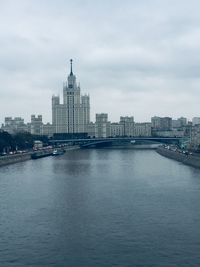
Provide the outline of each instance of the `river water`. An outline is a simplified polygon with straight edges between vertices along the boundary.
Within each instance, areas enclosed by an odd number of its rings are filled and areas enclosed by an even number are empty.
[[[200,266],[200,170],[193,168],[163,157],[152,150],[107,149],[91,150],[71,150],[64,155],[33,160],[0,168],[0,267],[11,266],[17,267],[32,266],[102,267],[107,266],[134,267],[132,266],[151,267],[176,266],[185,267]]]

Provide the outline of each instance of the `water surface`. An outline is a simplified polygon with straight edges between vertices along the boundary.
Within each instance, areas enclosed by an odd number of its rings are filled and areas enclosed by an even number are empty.
[[[43,158],[3,167],[0,170],[0,266],[12,266],[16,267],[35,266],[100,267],[111,266],[129,267],[136,266],[182,266],[200,266],[200,170],[193,168],[163,157],[152,150],[123,150],[102,149],[98,150],[79,150],[67,152],[64,156]]]

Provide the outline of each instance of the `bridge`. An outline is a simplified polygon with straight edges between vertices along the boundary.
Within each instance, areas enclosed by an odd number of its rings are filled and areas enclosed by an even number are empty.
[[[52,144],[58,145],[59,144],[63,144],[80,145],[81,148],[90,148],[94,147],[96,148],[100,147],[104,147],[116,145],[131,144],[144,142],[165,144],[173,144],[180,145],[185,142],[187,138],[179,137],[110,137],[106,138],[85,138],[75,139],[55,140],[48,141]]]

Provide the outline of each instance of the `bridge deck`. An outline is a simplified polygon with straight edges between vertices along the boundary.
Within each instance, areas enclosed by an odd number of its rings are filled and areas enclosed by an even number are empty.
[[[180,137],[119,137],[115,138],[111,137],[112,138],[90,138],[72,139],[54,140],[50,140],[51,143],[60,143],[77,142],[75,143],[81,142],[79,143],[87,142],[94,143],[99,142],[103,142],[120,141],[128,141],[126,142],[135,141],[154,141],[158,142],[175,141],[181,141],[186,140],[186,138]]]

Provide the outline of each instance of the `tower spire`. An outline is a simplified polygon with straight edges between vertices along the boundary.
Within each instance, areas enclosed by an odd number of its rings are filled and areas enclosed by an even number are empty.
[[[71,58],[70,60],[71,70],[70,75],[73,75],[72,64],[73,60]]]

